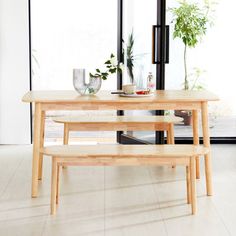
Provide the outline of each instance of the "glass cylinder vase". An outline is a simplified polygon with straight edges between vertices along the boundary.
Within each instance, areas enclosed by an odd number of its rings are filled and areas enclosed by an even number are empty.
[[[73,84],[76,91],[81,95],[93,95],[97,93],[100,89],[101,88],[102,80],[100,77],[93,78],[89,78],[89,83],[86,83],[85,78],[86,78],[85,73],[85,69],[74,69],[73,72]]]

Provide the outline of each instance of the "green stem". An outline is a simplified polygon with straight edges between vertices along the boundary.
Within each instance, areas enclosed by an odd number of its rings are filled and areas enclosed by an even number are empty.
[[[88,85],[87,85],[85,90],[84,91],[84,95],[85,95],[88,88]]]
[[[195,88],[197,81],[199,77],[200,76],[196,76],[196,79],[195,79],[193,84],[190,90],[193,90]]]
[[[185,43],[184,52],[184,66],[185,74],[184,85],[184,89],[187,90],[189,89],[188,77],[187,72],[187,46]]]

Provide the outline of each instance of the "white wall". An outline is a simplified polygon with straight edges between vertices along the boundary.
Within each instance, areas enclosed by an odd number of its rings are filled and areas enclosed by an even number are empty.
[[[30,142],[30,128],[29,105],[23,104],[21,101],[23,94],[29,90],[29,51],[28,16],[28,0],[0,0],[0,144],[24,144]]]

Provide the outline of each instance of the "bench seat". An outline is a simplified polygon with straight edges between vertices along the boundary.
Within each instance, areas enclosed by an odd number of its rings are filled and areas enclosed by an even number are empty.
[[[186,166],[187,198],[187,202],[192,204],[192,214],[195,214],[196,210],[196,189],[195,158],[199,156],[207,154],[209,152],[208,148],[202,146],[188,145],[85,145],[73,146],[63,145],[61,146],[52,146],[41,149],[42,154],[52,156],[52,173],[51,196],[51,214],[56,214],[56,204],[58,203],[59,191],[59,175],[60,165],[71,166],[82,165],[91,166],[95,165],[100,166],[125,166],[130,165],[134,166],[145,165],[182,165]]]
[[[108,144],[103,144],[101,145],[60,145],[44,147],[41,151],[44,155],[47,155],[59,157],[89,157],[93,158],[106,157],[115,157],[115,158],[119,157],[123,158],[132,157],[142,158],[147,157],[152,157],[159,158],[165,156],[172,157],[186,157],[200,155],[204,155],[208,153],[208,148],[198,145],[130,145]]]
[[[57,117],[52,120],[65,126],[64,127],[63,144],[66,145],[69,143],[69,135],[70,131],[166,131],[167,143],[170,144],[174,144],[174,124],[180,123],[183,119],[179,117],[173,116],[85,116],[71,116]],[[39,166],[38,179],[42,180],[42,176],[43,156],[40,157]]]
[[[53,122],[62,123],[65,125],[65,130],[74,131],[147,131],[152,130],[150,131],[156,130],[163,131],[168,130],[170,125],[179,123],[183,121],[183,119],[179,117],[173,116],[70,116],[66,117],[61,117],[53,118]]]

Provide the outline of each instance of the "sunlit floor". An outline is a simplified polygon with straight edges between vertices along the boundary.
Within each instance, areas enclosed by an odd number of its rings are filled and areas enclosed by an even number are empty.
[[[48,235],[52,236],[61,235],[116,236],[120,235],[131,236],[163,236],[192,236],[196,235],[207,236],[213,236],[236,235],[236,145],[216,145],[212,146],[213,164],[213,173],[214,197],[207,197],[205,193],[204,173],[197,184],[198,204],[198,214],[192,217],[190,206],[186,204],[186,198],[184,168],[179,167],[175,169],[165,167],[71,167],[63,171],[61,175],[61,187],[60,202],[56,216],[51,216],[49,212],[50,192],[50,158],[45,156],[43,181],[39,185],[39,197],[32,200],[30,196],[31,182],[31,166],[32,146],[0,146],[0,236],[28,236]]]

